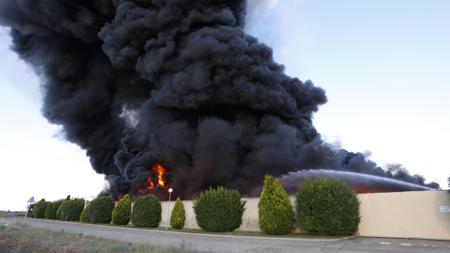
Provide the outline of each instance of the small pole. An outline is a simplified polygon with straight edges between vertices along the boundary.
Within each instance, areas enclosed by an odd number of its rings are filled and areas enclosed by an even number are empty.
[[[166,226],[166,230],[168,230],[169,221],[170,213],[170,208],[171,194],[173,190],[174,189],[170,188],[168,189],[169,195],[169,197],[167,209],[167,217]]]

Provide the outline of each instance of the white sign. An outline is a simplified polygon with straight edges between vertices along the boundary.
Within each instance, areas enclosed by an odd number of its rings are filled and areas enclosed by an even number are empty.
[[[440,206],[440,212],[443,213],[450,213],[450,207],[448,206]]]
[[[35,202],[34,196],[32,196],[27,202],[27,203],[34,204]]]

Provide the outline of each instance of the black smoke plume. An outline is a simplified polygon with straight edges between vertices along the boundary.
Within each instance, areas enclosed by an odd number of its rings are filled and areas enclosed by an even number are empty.
[[[118,196],[129,192],[134,193],[146,183],[146,178],[152,175],[150,168],[157,163],[163,164],[170,172],[172,184],[178,196],[189,197],[207,187],[219,185],[239,189],[244,195],[261,182],[265,173],[280,176],[296,170],[323,168],[392,177],[361,154],[336,149],[323,142],[312,123],[312,116],[327,99],[323,89],[284,74],[284,67],[274,62],[271,49],[254,38],[244,33],[246,1],[240,0],[2,0],[0,4],[0,24],[11,28],[14,50],[35,69],[43,80],[44,100],[43,114],[52,123],[62,125],[67,139],[85,149],[96,172],[105,174],[112,194]],[[402,180],[417,183],[416,177],[402,174]]]

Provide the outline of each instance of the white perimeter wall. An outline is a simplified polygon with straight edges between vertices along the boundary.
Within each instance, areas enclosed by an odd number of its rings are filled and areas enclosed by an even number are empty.
[[[441,212],[441,207],[449,207],[449,194],[445,191],[426,191],[424,192],[409,192],[387,193],[359,194],[358,197],[361,203],[361,221],[358,234],[362,236],[406,238],[415,238],[445,240],[450,240],[450,213]],[[260,231],[258,224],[258,198],[242,199],[246,201],[242,224],[239,230],[246,231]],[[186,213],[186,217],[185,228],[194,229],[199,228],[196,222],[195,215],[192,206],[192,201],[183,201]],[[165,227],[167,223],[168,202],[162,202],[162,220],[160,226]],[[171,201],[169,212],[173,207],[175,201]],[[294,207],[295,201],[295,197],[291,197],[291,201]]]

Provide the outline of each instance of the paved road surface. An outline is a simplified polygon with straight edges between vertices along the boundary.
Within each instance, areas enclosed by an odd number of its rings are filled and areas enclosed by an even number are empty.
[[[292,252],[311,253],[394,253],[450,253],[450,242],[438,241],[414,240],[404,240],[377,238],[359,238],[347,240],[328,240],[321,241],[316,239],[274,238],[237,236],[225,235],[211,235],[195,234],[126,228],[98,225],[84,224],[54,221],[31,219],[17,218],[14,217],[10,218],[0,218],[0,223],[17,223],[27,224],[37,228],[42,228],[57,231],[63,230],[70,233],[82,233],[85,235],[91,235],[104,238],[137,243],[147,243],[152,245],[171,246],[179,247],[183,245],[194,250],[199,250],[212,252],[231,253],[243,252],[260,253],[288,253]]]

